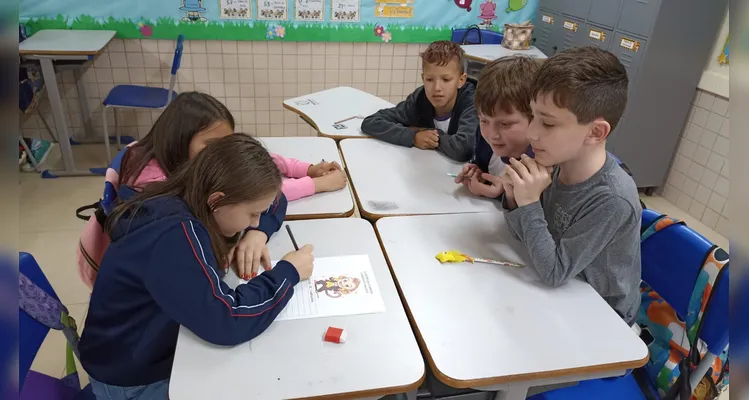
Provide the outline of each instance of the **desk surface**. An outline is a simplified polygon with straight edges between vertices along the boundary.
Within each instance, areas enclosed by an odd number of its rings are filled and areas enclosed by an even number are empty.
[[[106,30],[62,30],[51,29],[39,31],[19,44],[19,53],[22,55],[98,55],[114,37],[117,32]]]
[[[619,371],[644,365],[648,356],[648,349],[631,329],[587,283],[575,279],[556,289],[541,285],[531,265],[521,269],[482,264],[441,264],[434,258],[439,252],[456,249],[474,257],[530,263],[523,244],[511,237],[502,212],[481,214],[442,215],[387,218],[377,221],[376,228],[418,334],[423,340],[428,360],[439,379],[454,387],[483,387],[501,383],[522,382],[549,378],[579,380],[581,375],[610,371]]]
[[[314,164],[322,160],[329,161],[335,161],[344,166],[334,139],[319,137],[263,137],[259,138],[266,146],[270,152],[277,153],[285,157],[294,158]],[[335,192],[321,193],[308,197],[288,202],[287,219],[304,219],[346,217],[351,216],[355,210],[350,185],[343,189]]]
[[[362,133],[360,127],[364,118],[382,109],[394,107],[392,103],[366,92],[350,87],[343,86],[283,101],[284,107],[300,115],[314,126],[321,135],[337,139],[368,136]]]
[[[183,327],[180,331],[170,385],[170,398],[175,399],[282,399],[337,395],[347,398],[363,398],[416,390],[424,375],[424,362],[385,260],[371,224],[361,219],[340,218],[290,222],[298,244],[314,244],[316,257],[368,254],[387,312],[373,314],[274,322],[269,329],[251,342],[234,347],[221,347],[208,344]],[[278,259],[294,248],[283,227],[268,243],[272,259]],[[322,337],[328,326],[343,328],[349,333],[347,342],[341,345],[323,342]]]
[[[511,50],[506,48],[501,45],[463,45],[461,46],[466,53],[466,57],[478,61],[489,62],[502,57],[513,55],[525,55],[534,58],[545,59],[548,57],[541,51],[533,46],[527,50]]]
[[[378,140],[367,140],[345,139],[339,143],[349,172],[362,215],[369,219],[399,215],[466,213],[497,211],[501,205],[496,200],[476,197],[461,185],[454,184],[454,179],[446,174],[460,172],[462,164],[451,160],[434,150],[423,150],[392,145]]]

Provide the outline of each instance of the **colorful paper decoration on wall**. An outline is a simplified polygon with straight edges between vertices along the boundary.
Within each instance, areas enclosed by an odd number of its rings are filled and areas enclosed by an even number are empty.
[[[26,0],[20,0],[20,21],[32,33],[42,29],[104,29],[117,31],[117,37],[129,39],[173,39],[183,33],[188,40],[273,40],[354,42],[428,43],[437,40],[450,40],[453,29],[478,24],[483,28],[501,32],[506,23],[518,23],[534,20],[538,0],[158,0],[77,0],[73,2]]]

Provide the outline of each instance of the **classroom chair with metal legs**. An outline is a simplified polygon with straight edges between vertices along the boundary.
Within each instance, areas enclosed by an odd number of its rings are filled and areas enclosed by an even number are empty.
[[[118,108],[123,108],[138,109],[159,110],[164,109],[177,94],[174,90],[176,83],[176,75],[181,63],[181,58],[183,50],[184,35],[179,34],[175,48],[171,72],[171,77],[168,89],[153,87],[133,85],[117,85],[111,90],[103,102],[102,116],[104,131],[104,142],[107,154],[107,163],[112,160],[109,146],[110,138],[108,131],[107,116],[107,108],[114,108],[115,131],[117,148],[121,149]]]
[[[661,230],[642,242],[641,248],[642,266],[642,280],[657,293],[677,314],[683,322],[688,312],[690,301],[695,284],[713,244],[695,231],[685,225],[677,224]],[[707,351],[689,378],[689,387],[692,392],[716,359],[728,347],[728,329],[729,267],[726,263],[712,289],[712,296],[707,306],[698,336],[706,345]],[[578,400],[604,398],[608,400],[644,400],[659,396],[650,382],[650,397],[644,394],[631,372],[622,377],[584,381],[575,386],[547,392],[528,398],[532,400]],[[658,220],[662,216],[653,210],[644,210],[642,221],[643,230]]]

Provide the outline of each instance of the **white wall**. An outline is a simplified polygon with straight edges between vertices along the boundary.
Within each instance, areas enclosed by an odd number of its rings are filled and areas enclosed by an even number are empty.
[[[724,46],[726,37],[729,31],[729,16],[727,11],[721,28],[716,38],[714,46],[701,79],[698,85],[699,89],[716,94],[725,98],[729,98],[729,71],[730,67],[727,65],[719,65],[718,58],[722,51]]]

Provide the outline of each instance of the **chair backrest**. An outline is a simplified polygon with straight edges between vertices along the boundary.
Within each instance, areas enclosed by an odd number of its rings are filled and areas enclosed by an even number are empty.
[[[19,391],[23,391],[23,385],[36,355],[50,329],[30,316],[25,312],[19,308]],[[38,287],[43,290],[56,299],[59,299],[40,267],[32,255],[23,252],[19,254],[19,272],[24,275]]]
[[[679,224],[663,229],[644,240],[641,244],[642,279],[654,290],[683,318],[687,315],[690,301],[698,275],[713,245],[709,240],[687,226]],[[728,336],[728,271],[726,270],[721,278],[712,289],[713,297],[706,311],[700,338],[707,343],[709,350],[717,355],[727,346]],[[642,228],[647,228],[659,218],[661,214],[645,208],[642,215]]]
[[[176,83],[176,75],[181,65],[181,60],[183,51],[184,41],[185,38],[183,34],[179,34],[176,43],[172,66],[171,70],[171,74],[169,90],[168,94],[169,98],[167,104],[173,100],[174,90]]]

